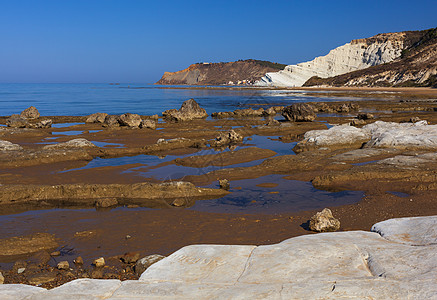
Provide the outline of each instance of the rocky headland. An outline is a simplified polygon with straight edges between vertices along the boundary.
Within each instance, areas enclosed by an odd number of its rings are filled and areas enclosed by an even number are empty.
[[[155,84],[168,85],[242,85],[251,84],[258,80],[268,72],[272,72],[283,69],[286,65],[265,61],[249,59],[250,60],[241,60],[233,62],[209,63],[196,63],[183,70],[175,72],[165,72],[161,79]]]

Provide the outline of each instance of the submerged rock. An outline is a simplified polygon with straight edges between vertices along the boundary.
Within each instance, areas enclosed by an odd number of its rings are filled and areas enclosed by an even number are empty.
[[[336,231],[340,229],[340,222],[338,219],[334,218],[330,209],[326,208],[320,212],[316,213],[310,220],[309,222],[309,226],[310,230],[318,232],[329,232]]]
[[[312,122],[316,118],[316,114],[314,108],[314,107],[309,104],[305,103],[297,103],[292,105],[285,108],[284,109],[282,113],[286,120],[290,121],[299,122]]]
[[[55,149],[60,148],[64,149],[77,148],[87,148],[96,147],[93,143],[83,138],[77,138],[79,139],[75,139],[62,143],[55,144],[51,145],[47,145],[42,148],[46,149]]]
[[[200,107],[198,103],[193,99],[189,99],[184,102],[179,110],[173,109],[167,110],[162,113],[165,120],[178,122],[181,121],[187,121],[195,119],[202,119],[207,117],[208,115],[204,109]]]
[[[30,107],[21,112],[20,117],[26,119],[36,119],[41,116],[40,115],[39,111],[33,106],[30,106]]]
[[[119,205],[118,204],[118,200],[115,198],[100,198],[95,201],[95,206],[99,208],[106,208]]]
[[[54,235],[46,233],[34,233],[36,234],[25,236],[13,237],[4,239],[0,239],[0,254],[5,256],[8,255],[21,255],[38,252],[38,251],[51,249],[55,248],[59,246],[56,240]]]

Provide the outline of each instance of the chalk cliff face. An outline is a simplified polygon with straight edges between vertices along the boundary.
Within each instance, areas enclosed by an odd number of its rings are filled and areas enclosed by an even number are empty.
[[[401,56],[395,60],[389,63],[370,67],[366,69],[355,71],[329,78],[311,77],[305,84],[305,86],[313,86],[317,85],[330,86],[423,86],[437,87],[437,28],[417,32],[419,37],[412,40],[412,45],[406,45],[402,51]]]
[[[301,86],[310,78],[314,76],[322,78],[326,78],[390,62],[400,57],[404,48],[410,45],[419,38],[417,32],[402,32],[394,33],[380,34],[370,38],[356,40],[334,49],[324,56],[318,57],[313,60],[295,65],[287,65],[283,71],[268,73],[255,84],[262,86],[275,86],[294,87]]]
[[[210,85],[233,84],[250,84],[261,78],[266,73],[283,69],[286,66],[282,64],[272,63],[267,61],[251,60],[240,60],[240,61],[224,63],[199,63],[190,65],[189,67],[183,70],[175,72],[165,72],[161,79],[155,84],[169,85]]]

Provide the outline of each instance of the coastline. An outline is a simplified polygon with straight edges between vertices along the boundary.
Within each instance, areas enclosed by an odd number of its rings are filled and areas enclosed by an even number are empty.
[[[30,219],[27,213],[4,217],[2,237],[8,238],[45,232],[55,235],[60,241],[60,246],[74,247],[75,253],[62,255],[62,259],[70,260],[81,254],[87,266],[98,256],[116,257],[128,252],[139,252],[143,255],[156,254],[167,255],[184,246],[199,243],[251,245],[265,245],[279,242],[288,238],[313,233],[307,230],[307,220],[322,207],[295,212],[264,214],[250,214],[233,211],[226,213],[196,210],[194,203],[187,203],[181,207],[173,207],[169,201],[164,209],[140,209],[138,203],[117,201],[121,209],[99,208],[95,211],[90,211],[96,204],[91,198],[83,207],[85,211],[66,210],[56,211],[50,209],[67,207],[49,202],[40,202],[40,209],[48,210],[34,213]],[[123,128],[102,128],[101,124],[78,124],[67,127],[35,130],[21,129],[3,129],[1,133],[4,139],[23,146],[30,154],[41,148],[40,144],[54,133],[76,132],[76,134],[59,136],[55,142],[60,143],[80,137],[95,141],[124,146],[104,146],[85,150],[87,155],[70,161],[54,161],[47,163],[42,160],[14,157],[11,164],[0,174],[4,185],[25,184],[61,184],[82,183],[108,185],[117,183],[132,184],[146,181],[159,183],[166,178],[139,176],[141,172],[178,167],[176,160],[163,161],[152,167],[145,162],[84,168],[90,160],[140,155],[156,155],[162,157],[173,155],[195,156],[198,151],[210,149],[200,141],[214,139],[220,131],[227,131],[233,128],[245,138],[259,136],[275,137],[292,148],[293,143],[301,141],[304,134],[311,130],[326,129],[326,124],[349,123],[359,111],[339,112],[345,102],[339,101],[317,104],[334,111],[317,116],[316,122],[294,123],[281,122],[266,126],[266,121],[259,117],[248,117],[190,121],[186,123],[160,122],[161,130],[151,130]],[[434,163],[430,163],[426,171],[385,167],[372,162],[400,155],[415,155],[409,150],[400,150],[343,161],[337,158],[343,154],[360,148],[359,143],[325,150],[315,149],[299,153],[295,156],[285,155],[263,158],[263,162],[242,167],[227,168],[194,174],[182,178],[199,186],[209,185],[222,178],[229,179],[233,188],[233,180],[249,179],[271,174],[278,174],[289,180],[312,182],[315,187],[326,191],[333,190],[363,191],[366,195],[355,204],[329,206],[335,217],[341,221],[341,231],[360,230],[369,230],[373,224],[389,218],[437,214],[437,209],[433,200],[437,195],[430,182],[423,181],[424,176],[431,176],[437,169]],[[346,102],[361,106],[360,110],[371,110],[376,118],[367,120],[365,124],[381,121],[408,122],[413,117],[419,117],[433,124],[437,123],[434,111],[434,99],[403,101],[396,99],[382,99],[378,94],[378,99],[351,101]],[[158,147],[155,143],[160,137],[169,140],[177,137],[187,139],[176,147],[166,144]],[[54,122],[84,122],[85,117],[53,117]],[[15,225],[26,221],[28,226],[15,232]],[[249,161],[257,161],[259,157],[251,153],[245,154]],[[88,236],[77,238],[77,232],[96,232]],[[3,261],[7,266],[18,257],[11,256]],[[273,186],[263,188],[266,193],[277,192]],[[408,89],[404,96],[408,98],[417,89]],[[11,163],[10,158],[1,161],[3,167]],[[18,276],[6,280],[25,280],[26,277]],[[257,144],[246,139],[245,144],[252,146]],[[58,284],[72,279],[65,276]],[[4,210],[3,214],[10,215],[10,211]],[[421,89],[418,93],[425,92],[429,89]],[[22,202],[25,211],[28,204]],[[428,152],[420,149],[419,154]],[[90,226],[86,220],[93,220]],[[373,180],[367,176],[376,176]],[[127,267],[122,265],[120,271]]]

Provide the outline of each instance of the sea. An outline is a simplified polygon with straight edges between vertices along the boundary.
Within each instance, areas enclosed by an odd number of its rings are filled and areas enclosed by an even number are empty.
[[[0,83],[0,117],[18,113],[30,106],[35,106],[42,116],[83,116],[98,112],[104,112],[110,114],[134,113],[142,115],[160,114],[165,110],[179,107],[185,100],[193,98],[209,113],[223,111],[230,111],[241,108],[256,107],[266,107],[274,105],[290,105],[295,102],[338,101],[338,98],[314,96],[314,91],[309,96],[307,91],[301,90],[279,90],[249,89],[245,88],[237,89],[229,89],[222,87],[202,87],[166,86],[139,84],[112,84],[102,83],[94,84],[90,83],[82,84],[34,84],[14,83],[10,84]]]

